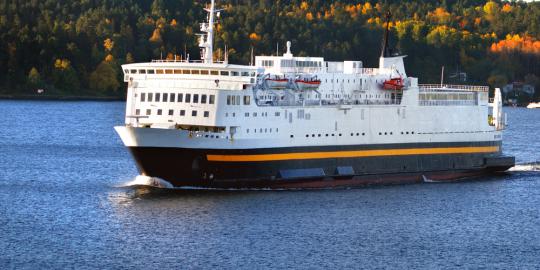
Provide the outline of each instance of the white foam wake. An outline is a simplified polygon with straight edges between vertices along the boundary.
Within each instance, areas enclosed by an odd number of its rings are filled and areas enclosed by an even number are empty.
[[[124,186],[148,186],[160,188],[174,188],[172,184],[165,180],[157,177],[152,177],[140,175],[138,175],[131,181],[123,185]]]
[[[535,172],[540,171],[540,161],[536,161],[536,162],[527,163],[517,164],[513,167],[508,170],[509,171],[533,171]]]

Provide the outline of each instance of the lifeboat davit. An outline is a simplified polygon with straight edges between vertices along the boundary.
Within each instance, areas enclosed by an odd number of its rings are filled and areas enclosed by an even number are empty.
[[[399,78],[392,78],[383,82],[383,86],[382,84],[383,89],[388,90],[402,90],[404,87],[404,82],[402,78],[398,77]]]
[[[267,84],[269,88],[278,89],[286,88],[288,84],[289,80],[288,79],[284,77],[274,76],[275,77],[270,77],[265,79]]]
[[[300,90],[311,89],[316,89],[320,86],[321,82],[320,80],[316,79],[296,79],[295,82]]]

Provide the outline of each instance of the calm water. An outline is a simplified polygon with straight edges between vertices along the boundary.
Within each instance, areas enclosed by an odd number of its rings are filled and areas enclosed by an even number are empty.
[[[445,184],[423,184],[343,190],[308,191],[164,191],[123,186],[138,175],[134,164],[114,132],[113,126],[123,123],[124,103],[90,102],[60,102],[0,101],[0,269],[23,268],[227,268],[231,269],[290,268],[466,268],[540,268],[540,172],[525,165],[519,166],[509,175],[485,178],[472,182]],[[516,156],[520,163],[540,161],[540,110],[507,109],[510,125],[506,134],[505,151]]]

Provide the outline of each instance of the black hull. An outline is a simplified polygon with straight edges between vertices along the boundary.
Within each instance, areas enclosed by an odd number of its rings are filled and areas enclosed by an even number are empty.
[[[323,188],[352,187],[376,184],[389,184],[412,183],[426,181],[448,181],[487,174],[506,170],[514,165],[514,158],[501,156],[500,142],[475,142],[473,143],[443,143],[343,146],[253,149],[243,150],[193,149],[176,148],[134,147],[129,148],[137,164],[141,174],[164,179],[177,187],[184,187],[188,186],[214,188]]]

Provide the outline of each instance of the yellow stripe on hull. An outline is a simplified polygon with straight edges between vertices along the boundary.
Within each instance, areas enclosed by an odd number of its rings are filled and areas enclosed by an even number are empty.
[[[480,153],[490,153],[499,151],[499,146],[486,146],[482,147],[462,147],[428,148],[393,149],[377,150],[336,151],[328,152],[312,152],[290,153],[269,154],[237,155],[207,155],[207,161],[226,162],[251,162],[274,161],[296,160],[317,159],[344,158],[370,157],[385,156],[427,155],[436,154],[457,154]]]

